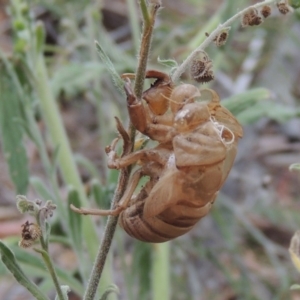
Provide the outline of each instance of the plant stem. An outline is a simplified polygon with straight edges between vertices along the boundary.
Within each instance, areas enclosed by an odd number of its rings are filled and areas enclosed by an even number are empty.
[[[109,216],[106,225],[103,238],[100,245],[97,256],[95,260],[86,291],[83,298],[85,300],[93,300],[96,294],[97,289],[107,257],[112,241],[118,221],[118,216]],[[114,207],[116,203],[120,200],[126,188],[129,177],[129,173],[127,169],[123,169],[120,173],[116,191],[113,199],[111,207]]]
[[[159,4],[152,4],[150,8],[150,15],[143,12],[143,17],[149,16],[150,20],[144,20],[142,37],[139,56],[139,61],[138,66],[136,71],[136,75],[134,89],[135,94],[137,99],[141,99],[143,91],[143,87],[145,78],[145,74],[147,65],[148,57],[151,44],[153,28],[156,14],[160,6]],[[141,8],[145,7],[145,0],[141,0]]]
[[[105,229],[104,236],[97,254],[85,294],[83,298],[85,300],[93,300],[95,296],[105,263],[112,241],[118,221],[118,216],[109,216]],[[150,47],[153,28],[157,11],[160,5],[156,4],[151,6],[150,11],[150,23],[148,19],[144,19],[144,25],[138,65],[137,67],[135,84],[134,89],[137,99],[141,99],[148,56]],[[131,170],[130,166],[121,170],[115,194],[112,201],[111,208],[114,208],[115,206],[121,198],[127,186]],[[131,143],[127,145],[124,145],[123,155],[130,153],[133,148],[135,136],[135,130],[131,123],[128,128]],[[147,8],[145,0],[141,0],[140,6],[144,17],[149,16],[148,8]],[[147,9],[147,13],[145,12],[145,8]]]
[[[172,77],[173,82],[177,82],[180,78],[181,76],[187,69],[193,60],[198,54],[199,52],[204,51],[204,49],[210,45],[218,35],[223,30],[227,28],[235,21],[248,11],[250,10],[248,9],[257,9],[266,5],[274,3],[277,0],[266,0],[264,1],[248,7],[242,10],[233,16],[225,22],[223,24],[219,24],[219,26],[209,34],[209,36],[190,54],[182,63],[176,70],[173,74]]]
[[[141,0],[139,1],[140,3],[140,7],[143,17],[143,22],[145,27],[148,27],[150,23],[150,19],[149,12],[146,1],[145,0]]]
[[[41,254],[46,266],[49,271],[51,277],[55,286],[59,300],[65,300],[65,298],[61,289],[56,272],[48,253],[46,247],[45,249],[42,243],[43,250],[41,249],[34,248],[35,251]],[[41,237],[41,241],[43,238],[44,237]]]

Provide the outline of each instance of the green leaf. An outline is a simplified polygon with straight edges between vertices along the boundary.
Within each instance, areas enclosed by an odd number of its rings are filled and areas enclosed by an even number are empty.
[[[229,110],[235,115],[237,115],[242,112],[253,106],[256,103],[262,100],[264,100],[270,97],[270,91],[264,88],[256,88],[247,91],[243,93],[237,94],[223,100],[222,101],[221,103]]]
[[[31,177],[30,180],[30,182],[33,187],[35,191],[40,197],[42,199],[53,199],[55,198],[47,188],[41,179],[37,177]]]
[[[266,116],[270,118],[279,122],[285,122],[291,119],[291,118],[298,117],[300,116],[300,110],[299,108],[295,108],[279,103],[274,103],[270,101],[266,101],[268,102],[262,103],[258,106],[264,114]],[[271,107],[272,109],[269,108]]]
[[[152,248],[151,244],[143,243],[139,241],[134,241],[134,248],[133,257],[135,258],[133,261],[132,270],[133,274],[138,274],[138,279],[139,281],[137,286],[139,287],[138,294],[138,299],[145,299],[149,296],[149,292],[151,289],[151,282],[152,260],[151,258],[152,254]]]
[[[172,59],[161,59],[158,57],[157,61],[161,64],[167,66],[167,67],[176,68],[178,67],[178,65],[177,61],[176,61]]]
[[[300,169],[300,163],[295,163],[291,165],[290,164],[289,169],[291,171],[298,171],[299,173]]]
[[[35,29],[36,47],[36,53],[40,53],[41,52],[44,45],[45,39],[45,29],[43,23],[41,21],[37,21],[35,25]]]
[[[299,290],[300,289],[300,285],[298,284],[293,284],[290,288],[290,290]]]
[[[116,70],[113,64],[108,56],[98,42],[96,41],[95,43],[100,57],[105,66],[110,74],[115,85],[122,94],[123,95],[125,95],[124,88],[124,82]]]
[[[0,63],[0,74],[1,72],[0,81],[0,129],[1,135],[3,142],[3,149],[9,168],[10,176],[19,194],[25,194],[27,190],[29,180],[28,163],[25,148],[24,148],[22,139],[23,131],[19,123],[17,120],[22,119],[21,110],[21,102],[20,93],[17,92],[20,87],[20,85],[11,65],[1,54]]]
[[[52,89],[56,99],[62,91],[65,97],[71,98],[82,92],[85,92],[87,87],[88,83],[95,79],[99,77],[104,69],[100,63],[87,63],[83,64],[73,63],[61,66],[54,74],[51,83]]]
[[[294,8],[296,9],[300,7],[300,0],[289,0],[289,4]]]
[[[289,120],[294,117],[300,116],[300,110],[289,107],[282,104],[274,103],[271,101],[264,101],[266,102],[257,103],[243,111],[237,114],[237,118],[241,123],[246,124],[254,123],[254,122],[263,117],[266,117],[270,119],[274,120],[278,122],[285,122]]]
[[[17,260],[22,266],[26,273],[30,272],[36,276],[49,277],[49,273],[45,266],[45,265],[41,259],[35,255],[17,246],[11,245],[11,249],[13,250]],[[60,281],[67,285],[71,287],[71,289],[79,295],[83,295],[83,287],[81,283],[73,277],[71,273],[59,267],[55,266],[56,273]]]
[[[0,277],[4,276],[2,275],[7,275],[8,272],[6,267],[5,266],[1,260],[0,263]]]
[[[65,300],[68,300],[68,293],[72,291],[71,290],[69,286],[63,285],[62,284],[61,289]],[[55,298],[55,300],[59,300],[58,294]]]
[[[80,253],[81,253],[82,247],[82,217],[80,214],[76,213],[70,209],[68,209],[69,219],[69,226],[72,240],[74,245],[78,251]],[[72,203],[75,207],[80,207],[81,204],[80,199],[78,192],[78,191],[71,187],[70,189],[69,187],[68,198],[68,206],[69,208]]]
[[[79,165],[83,166],[89,173],[92,177],[99,178],[99,173],[97,168],[96,168],[94,163],[90,160],[84,156],[80,154],[76,154],[74,157],[76,163]]]
[[[22,270],[15,258],[15,256],[11,250],[1,241],[0,242],[0,248],[1,258],[3,262],[5,265],[13,275],[15,279],[31,293],[35,298],[35,299],[42,300],[49,300],[49,298],[41,292],[37,286],[32,282],[30,281]]]
[[[114,284],[113,284],[109,286],[105,291],[101,297],[100,300],[107,300],[109,295],[112,293],[114,293],[118,295],[119,295],[119,288]]]
[[[103,208],[103,209],[107,207],[107,205],[103,189],[102,188],[102,187],[97,179],[93,179],[91,183],[91,195],[92,195],[94,200],[98,207]]]
[[[280,103],[275,103],[270,100],[265,100],[270,98],[270,91],[264,88],[255,88],[240,94],[235,95],[222,101],[222,105],[223,105],[233,113],[242,124],[248,124],[253,123],[262,117],[266,117],[279,122],[284,122],[292,118],[300,115],[300,109],[295,109],[287,106]]]

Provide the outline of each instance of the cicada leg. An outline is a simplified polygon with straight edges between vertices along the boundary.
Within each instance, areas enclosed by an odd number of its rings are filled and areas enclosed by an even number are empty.
[[[109,168],[120,169],[126,167],[135,163],[139,161],[145,162],[150,161],[156,162],[161,165],[164,165],[167,161],[170,154],[170,150],[169,152],[168,149],[157,148],[153,148],[155,149],[145,149],[136,151],[125,156],[120,158],[116,156],[115,152],[108,153],[108,164]]]
[[[97,209],[81,208],[77,208],[73,205],[71,203],[70,207],[74,212],[86,215],[91,215],[108,216],[110,215],[115,216],[119,215],[122,211],[126,209],[138,184],[141,177],[144,176],[143,171],[144,170],[140,169],[133,174],[126,190],[123,196],[114,209],[107,210]]]

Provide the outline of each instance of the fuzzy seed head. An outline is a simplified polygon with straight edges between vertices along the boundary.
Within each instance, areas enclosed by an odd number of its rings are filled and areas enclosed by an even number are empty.
[[[214,40],[215,43],[217,47],[224,45],[226,43],[228,36],[228,31],[222,31]]]
[[[271,12],[271,7],[267,5],[266,5],[262,7],[261,11],[260,11],[262,16],[265,18],[268,18],[266,17],[270,16]]]
[[[208,56],[204,51],[201,55],[193,60],[190,67],[190,73],[193,79],[199,83],[203,83],[208,82],[214,79],[214,76],[212,68],[212,62]]]
[[[288,13],[293,11],[292,7],[290,7],[286,1],[281,1],[277,3],[277,7],[280,13],[284,15],[288,14]]]
[[[197,78],[197,77],[205,72],[206,64],[204,61],[198,60],[194,60],[191,65],[190,71],[191,73],[191,75],[194,79]]]
[[[20,242],[19,241],[19,246],[23,248],[27,248],[31,246],[37,239],[41,237],[42,233],[41,229],[38,224],[33,223],[29,223],[29,221],[26,221],[22,226],[22,232],[21,234],[22,238]]]
[[[260,25],[263,21],[257,10],[258,9],[251,8],[242,16],[242,20],[241,22],[243,27],[251,26]]]

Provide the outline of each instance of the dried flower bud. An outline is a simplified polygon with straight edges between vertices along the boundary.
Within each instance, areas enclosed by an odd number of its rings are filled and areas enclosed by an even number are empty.
[[[41,206],[42,205],[42,201],[38,199],[36,199],[35,202],[38,206]]]
[[[284,15],[288,14],[288,13],[293,11],[293,8],[292,7],[288,5],[287,1],[280,1],[277,3],[277,7],[280,13]]]
[[[260,25],[263,21],[256,8],[250,8],[242,17],[242,26],[245,27],[249,26]]]
[[[223,31],[219,33],[214,40],[215,43],[217,47],[224,45],[226,43],[228,36],[228,31]]]
[[[198,58],[194,59],[191,64],[190,71],[190,73],[194,80],[200,83],[203,83],[208,82],[214,79],[214,76],[212,68],[212,62],[208,56],[205,52],[201,52]]]
[[[23,248],[27,248],[31,246],[37,239],[41,237],[42,233],[41,229],[38,224],[33,223],[29,223],[29,221],[26,221],[22,226],[22,238],[20,242],[19,241],[19,246]]]
[[[268,18],[266,17],[270,16],[271,12],[271,7],[267,5],[266,5],[262,7],[261,11],[260,11],[262,16],[265,18]]]
[[[53,212],[56,208],[57,206],[54,204],[53,204],[51,200],[47,200],[44,206],[42,208],[41,206],[40,213],[40,217],[44,218],[42,219],[45,220],[53,216]]]

